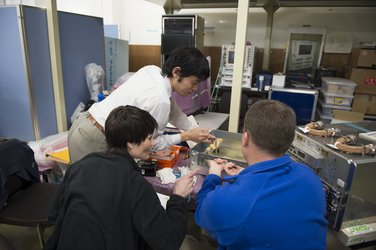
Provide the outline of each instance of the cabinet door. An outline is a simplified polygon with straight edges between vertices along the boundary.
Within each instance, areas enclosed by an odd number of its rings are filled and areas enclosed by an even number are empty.
[[[105,69],[105,52],[104,35],[103,18],[88,16],[58,11],[59,30],[61,54],[63,79],[64,83],[64,91],[68,128],[70,125],[70,118],[80,102],[86,103],[90,99],[90,95],[85,78],[84,67],[90,63],[95,63]]]
[[[0,32],[1,36],[0,43],[0,127],[0,137],[11,138],[18,138],[22,140],[35,140],[31,108],[30,91],[28,81],[26,63],[23,40],[21,39],[22,35],[19,6],[7,6],[0,8]]]
[[[30,76],[30,86],[32,93],[32,104],[35,111],[35,119],[37,120],[39,137],[42,138],[58,133],[56,118],[56,113],[53,90],[53,86],[51,66],[49,46],[48,36],[47,17],[46,10],[34,7],[26,6],[22,6],[24,18],[25,35],[25,39],[27,46],[28,61]]]

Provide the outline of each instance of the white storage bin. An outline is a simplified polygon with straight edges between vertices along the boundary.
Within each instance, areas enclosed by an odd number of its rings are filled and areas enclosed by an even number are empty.
[[[325,104],[335,105],[346,106],[351,106],[352,101],[354,97],[353,95],[349,95],[339,94],[328,93],[322,89],[320,91],[320,98],[323,102]]]
[[[356,83],[348,79],[335,77],[322,77],[322,85],[321,89],[327,92],[328,93],[334,94],[349,95],[353,95],[354,91],[354,90],[357,85]]]
[[[321,121],[325,123],[323,124],[330,124],[333,118],[333,116],[331,115],[326,115],[321,113],[319,109],[318,108],[316,112],[318,120],[322,120]]]
[[[351,107],[349,106],[334,105],[322,103],[324,102],[320,99],[318,105],[318,106],[320,110],[323,115],[328,115],[332,116],[333,114],[333,110],[342,110],[351,111]]]

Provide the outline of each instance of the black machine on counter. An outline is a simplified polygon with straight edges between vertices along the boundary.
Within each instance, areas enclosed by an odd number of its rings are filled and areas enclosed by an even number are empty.
[[[289,150],[289,154],[296,160],[304,163],[313,169],[322,180],[327,196],[327,219],[330,227],[337,232],[338,239],[346,246],[351,246],[369,242],[376,240],[376,156],[370,156],[358,154],[351,154],[342,152],[327,145],[334,143],[338,137],[322,137],[310,135],[305,133],[297,128],[293,144]],[[360,122],[358,123],[350,123],[328,124],[324,126],[328,128],[340,129],[342,136],[353,134],[357,137],[357,145],[365,145],[373,142],[359,137],[359,133],[365,133],[371,131],[376,131],[376,122]]]

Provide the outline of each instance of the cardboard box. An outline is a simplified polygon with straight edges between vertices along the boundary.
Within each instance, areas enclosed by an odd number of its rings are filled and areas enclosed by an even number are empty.
[[[359,122],[364,120],[364,113],[360,112],[349,111],[343,110],[333,110],[333,118],[337,121],[344,121]],[[332,123],[335,123],[333,120],[332,121]]]
[[[347,66],[345,70],[346,79],[347,78],[357,83],[357,85],[355,89],[355,93],[376,95],[376,69],[372,69],[354,68]]]
[[[352,50],[351,61],[351,65],[354,67],[363,67],[376,68],[376,50],[355,48]]]
[[[372,115],[376,115],[376,95],[360,94],[355,94],[354,99],[352,106],[352,110],[358,112],[362,112],[366,114]]]

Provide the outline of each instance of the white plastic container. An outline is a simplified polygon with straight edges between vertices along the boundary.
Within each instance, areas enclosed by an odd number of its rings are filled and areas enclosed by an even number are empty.
[[[352,101],[354,97],[353,95],[338,94],[328,93],[322,89],[320,91],[320,98],[324,104],[334,105],[347,106],[351,106]]]
[[[333,114],[333,110],[342,110],[351,111],[351,107],[349,106],[334,105],[322,103],[324,102],[320,99],[318,103],[318,106],[320,110],[323,115],[332,116]]]
[[[321,89],[331,94],[352,95],[354,94],[354,90],[357,85],[356,83],[348,79],[335,77],[322,77],[322,85]]]
[[[319,109],[318,108],[316,112],[318,120],[322,120],[321,121],[325,123],[323,124],[330,124],[333,118],[333,116],[331,115],[326,115],[321,113]]]

